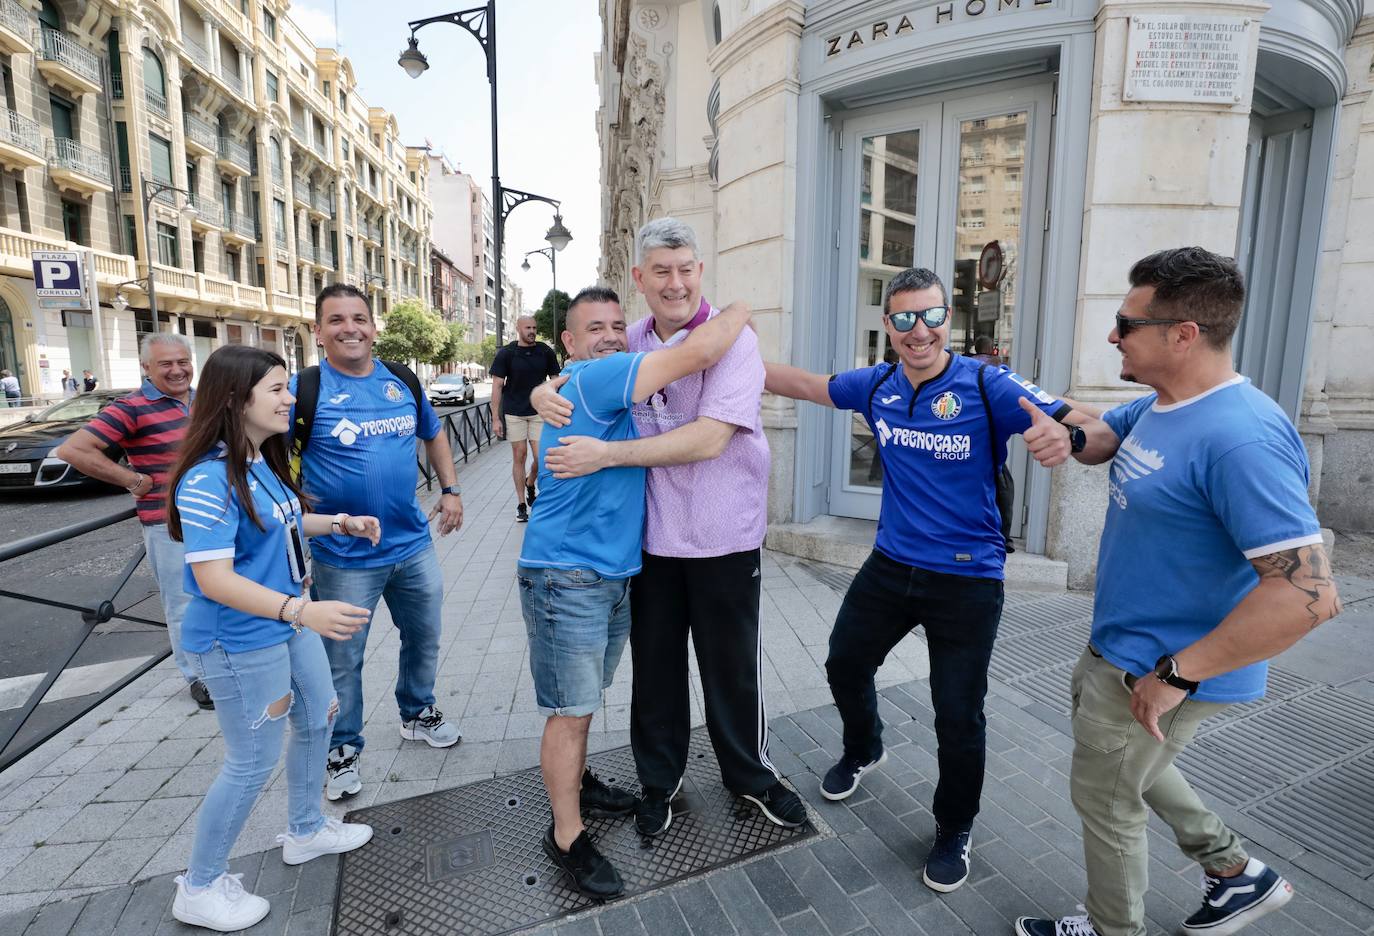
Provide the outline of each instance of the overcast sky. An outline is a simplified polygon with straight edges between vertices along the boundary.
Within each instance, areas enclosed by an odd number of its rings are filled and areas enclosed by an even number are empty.
[[[599,160],[595,121],[598,100],[593,59],[600,42],[600,21],[595,0],[498,0],[497,13],[501,181],[504,186],[560,199],[565,223],[575,238],[558,256],[559,288],[569,293],[595,282],[600,248]],[[478,6],[481,0],[392,0],[292,0],[289,15],[321,47],[336,47],[351,60],[362,98],[368,105],[384,107],[396,115],[404,144],[422,146],[426,139],[452,162],[476,176],[491,197],[490,110],[484,58],[478,42],[459,26],[441,23],[425,27],[416,35],[431,67],[418,79],[410,79],[395,61],[409,39],[407,21]],[[548,246],[543,237],[552,222],[552,207],[534,201],[516,208],[509,217],[505,240],[507,278],[523,287],[527,307],[536,307],[550,287],[550,265],[543,257],[531,256],[529,273],[520,269],[524,252]]]

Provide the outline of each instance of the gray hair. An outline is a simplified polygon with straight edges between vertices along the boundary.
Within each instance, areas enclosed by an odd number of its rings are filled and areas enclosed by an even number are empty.
[[[664,217],[649,221],[640,228],[635,237],[635,265],[642,265],[647,252],[661,248],[677,249],[683,247],[689,247],[694,259],[700,260],[699,248],[693,229],[685,223],[672,217]]]
[[[155,331],[144,335],[140,343],[139,359],[141,364],[148,365],[151,360],[151,352],[153,344],[168,344],[177,345],[189,355],[193,354],[193,348],[191,342],[186,336],[176,332]]]
[[[888,283],[883,293],[882,306],[885,314],[890,313],[891,298],[898,293],[923,290],[932,287],[938,287],[947,306],[950,300],[948,292],[938,275],[926,268],[908,268],[897,273]]]

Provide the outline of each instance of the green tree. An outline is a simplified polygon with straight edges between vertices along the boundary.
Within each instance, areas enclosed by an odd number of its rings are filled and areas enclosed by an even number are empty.
[[[444,341],[439,351],[427,362],[440,367],[471,359],[464,356],[464,352],[469,343],[465,341],[467,327],[461,322],[449,322],[444,325]]]
[[[497,340],[495,335],[488,335],[482,341],[478,347],[477,354],[474,359],[480,363],[483,367],[489,369],[496,355],[498,349]]]
[[[378,358],[407,362],[413,365],[419,362],[432,362],[443,350],[448,338],[448,331],[440,316],[417,300],[406,300],[396,305],[385,315],[382,329],[375,342],[375,353]]]
[[[563,291],[551,289],[546,295],[540,308],[536,311],[535,316],[538,334],[545,337],[558,353],[560,361],[566,356],[560,337],[566,321],[566,312],[571,302],[571,297]]]

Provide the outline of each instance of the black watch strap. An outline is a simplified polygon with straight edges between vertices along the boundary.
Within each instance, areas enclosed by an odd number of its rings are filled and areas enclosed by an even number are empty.
[[[1188,680],[1177,674],[1177,663],[1172,655],[1165,654],[1157,661],[1154,674],[1160,681],[1176,688],[1182,689],[1191,694],[1195,693],[1199,687],[1199,682]]]

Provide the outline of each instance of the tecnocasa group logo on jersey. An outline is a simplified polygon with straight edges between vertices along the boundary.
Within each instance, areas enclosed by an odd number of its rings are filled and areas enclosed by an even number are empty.
[[[416,417],[412,414],[369,420],[357,423],[344,417],[330,430],[330,435],[336,437],[345,446],[352,446],[359,437],[373,437],[394,434],[403,437],[414,435],[416,428]]]
[[[875,423],[880,444],[884,446],[891,444],[931,453],[934,458],[942,460],[965,460],[971,458],[971,437],[966,434],[928,432],[914,429],[889,427],[883,419],[878,419]]]

